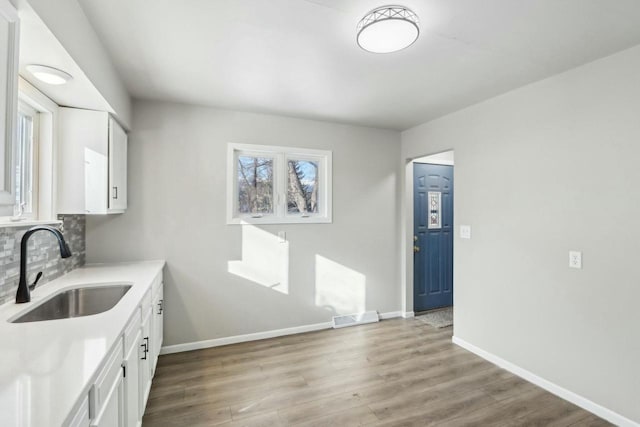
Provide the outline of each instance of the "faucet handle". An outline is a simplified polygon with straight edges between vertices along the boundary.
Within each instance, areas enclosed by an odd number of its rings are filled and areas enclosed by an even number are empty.
[[[29,290],[32,291],[34,288],[35,290],[36,285],[41,278],[43,274],[43,272],[41,271],[37,273],[35,280],[33,284],[29,286]]]

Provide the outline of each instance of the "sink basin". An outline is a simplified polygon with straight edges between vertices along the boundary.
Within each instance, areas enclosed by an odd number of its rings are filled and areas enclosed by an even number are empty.
[[[109,310],[114,307],[129,290],[132,286],[129,284],[119,284],[115,285],[95,286],[70,289],[55,295],[41,304],[15,319],[10,323],[21,323],[60,319],[79,317],[101,313]]]

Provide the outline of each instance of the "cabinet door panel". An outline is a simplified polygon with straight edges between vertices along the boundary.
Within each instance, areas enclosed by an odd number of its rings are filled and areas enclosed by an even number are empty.
[[[88,398],[89,397],[85,396],[80,407],[76,410],[75,415],[72,416],[68,427],[90,427],[89,408],[89,403]]]
[[[57,213],[68,214],[108,214],[108,122],[109,117],[107,112],[95,111],[64,107],[60,107],[58,111],[57,180]],[[92,158],[96,163],[91,163]]]
[[[97,414],[101,413],[106,401],[112,392],[113,385],[115,381],[122,378],[122,370],[123,350],[121,338],[116,345],[104,360],[104,366],[98,376],[90,392],[90,412],[91,418],[96,418]]]
[[[110,159],[109,168],[109,208],[112,210],[125,210],[127,207],[127,135],[117,122],[113,118],[109,118],[109,155]]]
[[[124,419],[126,427],[136,427],[140,418],[140,404],[139,369],[140,345],[142,334],[141,330],[139,329],[132,340],[132,344],[127,352],[124,363],[126,371],[124,382],[124,408],[125,414]]]
[[[139,392],[140,416],[142,419],[146,405],[151,385],[151,364],[152,352],[150,348],[152,344],[152,337],[150,337],[150,326],[152,314],[152,310],[149,306],[143,315],[143,319],[141,330],[141,336],[139,350],[139,355],[138,359],[139,363]]]
[[[163,289],[162,284],[158,291],[154,300],[153,308],[154,312],[152,326],[153,324],[153,346],[152,369],[152,377],[155,373],[155,369],[157,365],[158,357],[161,349],[163,338],[163,327],[164,305]]]
[[[124,398],[123,379],[122,375],[118,375],[104,401],[101,412],[91,422],[91,427],[124,427],[123,423],[124,415]]]
[[[85,203],[86,213],[99,214],[104,214],[107,210],[106,190],[107,184],[107,165],[108,161],[107,156],[99,153],[88,148],[85,148]]]

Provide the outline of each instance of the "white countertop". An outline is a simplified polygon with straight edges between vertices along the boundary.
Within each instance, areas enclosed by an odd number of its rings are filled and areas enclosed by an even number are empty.
[[[0,427],[32,427],[58,426],[63,423],[80,397],[88,391],[96,376],[103,359],[114,344],[139,303],[164,265],[164,261],[147,261],[143,262],[89,265],[75,270],[36,289],[31,293],[31,303],[17,304],[10,302],[0,306]],[[129,283],[133,285],[115,307],[103,313],[77,318],[14,324],[7,321],[28,310],[59,291],[81,285],[113,282]]]

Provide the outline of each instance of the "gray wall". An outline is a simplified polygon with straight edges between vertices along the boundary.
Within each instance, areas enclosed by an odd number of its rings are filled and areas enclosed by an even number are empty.
[[[74,269],[85,264],[85,215],[65,215],[59,217],[63,222],[63,233],[72,253],[72,257],[65,259],[60,258],[59,247],[55,238],[50,232],[39,232],[32,235],[29,240],[28,249],[28,280],[31,284],[40,270],[44,274],[38,283],[38,287]],[[0,228],[0,304],[15,298],[19,277],[20,247],[22,235],[33,226],[14,227]]]
[[[242,113],[168,103],[138,102],[134,104],[134,122],[129,145],[129,207],[125,214],[87,219],[87,258],[92,262],[166,258],[165,281],[166,319],[165,346],[330,321],[335,313],[357,305],[355,300],[362,298],[363,308],[387,312],[400,310],[397,234],[398,180],[396,162],[400,152],[400,136],[397,132],[264,115]],[[250,226],[226,225],[226,158],[228,142],[288,146],[333,150],[333,224]],[[277,261],[274,270],[284,269],[289,283],[288,294],[229,272],[229,262],[242,260],[244,239],[245,251],[260,250]],[[325,287],[334,285],[334,294],[317,301],[316,274]],[[277,258],[283,249],[275,236],[279,231],[287,232],[289,256]],[[244,266],[259,269],[258,276],[269,274],[255,257]],[[354,283],[366,280],[364,293],[354,292]]]
[[[402,133],[402,159],[406,159],[455,148],[455,220],[456,228],[454,277],[455,336],[640,423],[640,272],[640,229],[631,225],[640,215],[640,46],[517,90]],[[568,268],[568,250],[583,250],[583,270]],[[459,225],[472,225],[472,240],[459,240]],[[403,246],[408,252],[410,230],[404,231]]]

